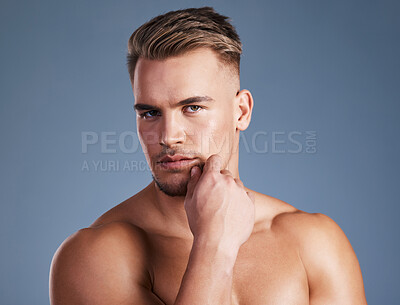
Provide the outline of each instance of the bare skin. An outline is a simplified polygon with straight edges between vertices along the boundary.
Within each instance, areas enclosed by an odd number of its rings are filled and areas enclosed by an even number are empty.
[[[138,115],[137,126],[142,147],[155,180],[137,194],[105,213],[88,228],[80,230],[65,240],[54,255],[50,275],[50,299],[52,305],[71,304],[274,304],[325,304],[366,304],[361,271],[355,254],[345,235],[336,223],[325,215],[305,213],[278,199],[251,190],[244,186],[239,177],[237,149],[240,131],[245,130],[250,122],[253,100],[249,90],[238,90],[239,82],[227,69],[221,68],[217,57],[210,49],[201,49],[161,61],[140,59],[136,67],[133,88]],[[208,96],[214,100],[177,104],[192,96]],[[161,162],[163,157],[186,156],[190,161],[169,163]],[[212,141],[204,146],[204,139]]]

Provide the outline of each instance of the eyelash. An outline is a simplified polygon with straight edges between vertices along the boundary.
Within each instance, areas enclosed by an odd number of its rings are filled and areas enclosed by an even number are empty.
[[[147,114],[153,111],[158,111],[156,110],[150,110],[139,114],[140,118],[153,118],[157,115],[154,116],[146,117]],[[194,107],[198,107],[198,110],[196,111],[188,112],[191,113],[196,113],[200,111],[202,109],[204,109],[204,107],[197,105],[189,105],[184,107],[185,108]]]

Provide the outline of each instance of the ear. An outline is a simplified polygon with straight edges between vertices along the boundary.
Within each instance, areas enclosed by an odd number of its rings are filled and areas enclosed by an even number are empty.
[[[253,99],[251,94],[249,90],[243,89],[239,91],[238,91],[235,98],[236,111],[236,115],[235,119],[237,119],[236,124],[236,129],[242,131],[246,130],[250,123],[253,106]]]

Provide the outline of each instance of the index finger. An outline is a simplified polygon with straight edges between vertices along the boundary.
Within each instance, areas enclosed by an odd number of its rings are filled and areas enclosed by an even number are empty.
[[[222,158],[222,157],[217,154],[214,154],[209,157],[205,163],[205,164],[203,168],[203,173],[210,171],[216,171],[219,173],[221,170],[223,165]]]

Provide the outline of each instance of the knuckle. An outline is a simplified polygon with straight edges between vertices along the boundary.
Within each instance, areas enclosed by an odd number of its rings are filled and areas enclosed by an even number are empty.
[[[213,171],[211,172],[209,172],[207,176],[208,180],[213,183],[217,182],[218,178],[218,173]]]
[[[221,174],[228,175],[232,175],[232,173],[228,170],[224,169],[220,171]]]
[[[215,163],[218,164],[222,161],[222,160],[221,156],[220,156],[216,154],[215,154],[210,157],[210,161],[215,164]]]
[[[221,158],[222,157],[217,154],[213,154],[213,156],[212,154],[210,158],[214,160],[220,160]]]
[[[230,186],[235,184],[235,180],[231,178],[233,177],[229,176],[225,175],[227,176],[224,176],[224,179],[229,186],[230,184]]]

